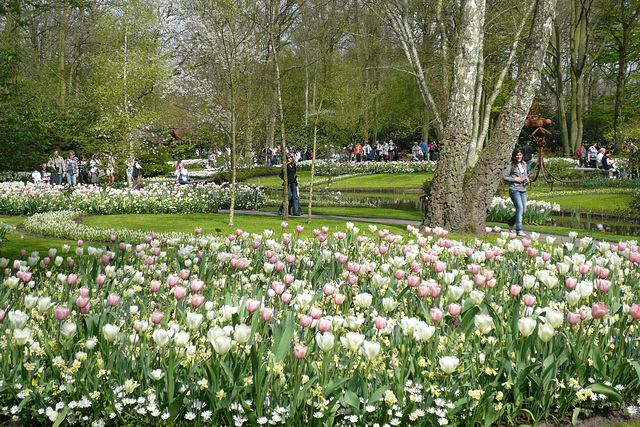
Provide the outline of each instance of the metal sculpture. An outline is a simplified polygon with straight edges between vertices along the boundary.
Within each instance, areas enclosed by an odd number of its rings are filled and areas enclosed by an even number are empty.
[[[531,135],[531,139],[533,144],[537,145],[538,149],[538,155],[536,164],[533,170],[529,173],[530,183],[535,182],[541,171],[543,177],[547,183],[550,183],[550,191],[553,191],[553,186],[555,181],[566,183],[572,183],[579,184],[579,180],[573,180],[569,181],[560,179],[556,177],[549,171],[544,162],[543,149],[547,143],[547,136],[553,133],[543,127],[552,124],[551,120],[542,117],[542,115],[535,105],[531,107],[531,108],[524,125],[527,128],[535,128]]]

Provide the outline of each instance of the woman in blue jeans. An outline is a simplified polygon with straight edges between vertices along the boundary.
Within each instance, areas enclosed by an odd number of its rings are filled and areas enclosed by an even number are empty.
[[[507,221],[509,227],[509,231],[512,231],[514,224],[516,228],[517,236],[524,237],[526,236],[522,229],[522,219],[526,209],[526,186],[529,182],[526,164],[523,163],[523,151],[517,147],[513,152],[510,165],[505,170],[502,176],[502,180],[509,183],[509,194],[516,210],[515,215]]]

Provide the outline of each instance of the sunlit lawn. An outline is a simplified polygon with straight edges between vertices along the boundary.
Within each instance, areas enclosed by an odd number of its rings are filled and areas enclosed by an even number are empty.
[[[42,257],[48,252],[50,248],[55,248],[59,251],[63,244],[74,245],[78,242],[73,241],[53,239],[34,237],[22,234],[15,231],[7,236],[8,240],[1,246],[1,256],[6,258],[13,259],[18,258],[21,250],[25,249],[29,255],[32,251],[39,251]],[[23,222],[26,217],[14,217],[0,216],[0,221],[13,226],[17,226]]]
[[[228,226],[229,214],[218,213],[220,214],[150,214],[93,216],[85,219],[83,225],[122,229],[145,230],[160,232],[183,232],[190,233],[194,231],[195,227],[201,227],[203,233],[214,235],[218,234],[225,235],[235,232],[238,228],[250,233],[261,233],[266,229],[271,229],[280,234],[281,230],[282,217],[276,216],[234,214],[234,226]],[[301,236],[312,237],[312,229],[328,226],[332,232],[346,229],[346,220],[312,219],[311,224],[307,224],[306,216],[301,217],[290,217],[287,221],[289,225],[285,232],[297,235],[296,226],[302,224],[305,228]],[[393,233],[406,232],[406,226],[386,224],[378,224],[378,228],[387,228]],[[362,230],[368,230],[369,222],[350,221]]]
[[[335,177],[331,179],[331,189],[358,188],[369,188],[373,189],[380,188],[415,189],[420,189],[427,178],[432,176],[432,174],[423,173],[404,173],[400,174],[375,174],[359,175],[347,178]],[[243,182],[249,184],[263,185],[267,187],[274,188],[280,187],[283,181],[276,176],[253,178]],[[310,181],[310,171],[298,172],[298,180],[302,188],[307,187]],[[322,176],[316,176],[321,182],[319,185],[321,189],[327,185],[326,177]]]

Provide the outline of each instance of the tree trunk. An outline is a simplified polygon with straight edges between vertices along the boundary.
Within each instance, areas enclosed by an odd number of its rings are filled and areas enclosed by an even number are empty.
[[[440,141],[440,156],[429,197],[431,201],[428,205],[425,221],[434,226],[447,226],[459,223],[461,218],[460,202],[461,190],[466,170],[467,154],[470,146],[473,129],[473,107],[479,54],[483,40],[483,30],[485,14],[485,0],[469,0],[461,5],[460,25],[454,61],[446,125],[443,137]]]
[[[507,164],[535,95],[535,90],[539,81],[545,53],[551,33],[556,0],[539,0],[526,46],[520,64],[520,69],[514,86],[504,106],[481,158],[473,170],[461,204],[461,221],[446,225],[456,229],[463,229],[479,233],[483,230],[485,220],[490,210],[493,196],[500,181],[501,174]]]

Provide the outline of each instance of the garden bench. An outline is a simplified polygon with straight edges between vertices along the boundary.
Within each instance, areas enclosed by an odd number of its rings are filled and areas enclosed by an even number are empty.
[[[614,172],[607,170],[598,168],[586,167],[573,167],[568,169],[571,170],[582,172],[597,172],[608,173],[610,178],[614,178]]]

